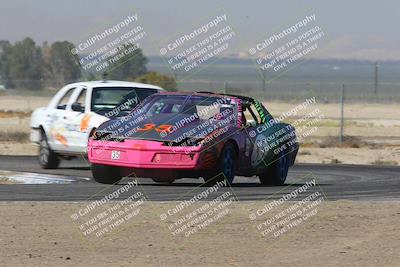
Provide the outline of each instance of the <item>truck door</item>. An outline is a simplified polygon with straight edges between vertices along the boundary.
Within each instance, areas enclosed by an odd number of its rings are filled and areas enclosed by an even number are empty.
[[[87,88],[83,87],[76,88],[74,93],[71,97],[71,101],[69,103],[67,107],[65,118],[66,122],[66,127],[68,130],[66,134],[69,141],[70,150],[71,152],[86,153],[87,141],[87,137],[90,131],[89,126],[90,119],[91,115],[88,108],[86,104],[87,92]]]
[[[47,110],[44,124],[45,131],[46,131],[49,144],[53,150],[60,151],[64,151],[68,150],[69,146],[69,141],[67,138],[67,130],[65,126],[65,122],[68,104],[69,103],[74,92],[77,87],[71,87],[66,90],[59,98],[55,100],[54,106],[53,106]]]

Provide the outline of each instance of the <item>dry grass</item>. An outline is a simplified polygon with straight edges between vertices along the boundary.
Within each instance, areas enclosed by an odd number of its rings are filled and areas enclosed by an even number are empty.
[[[1,132],[0,130],[0,142],[10,142],[25,143],[29,142],[29,133],[25,132],[12,132],[6,131],[8,132]]]
[[[300,151],[299,150],[298,155],[311,155],[311,152],[310,152],[306,150],[302,151]]]
[[[373,165],[377,165],[392,166],[397,166],[398,164],[398,162],[392,160],[388,160],[378,159],[370,163]]]
[[[0,96],[0,111],[4,111],[25,112],[31,112],[37,108],[47,106],[51,98],[51,97],[29,96],[16,96],[7,95],[3,96]]]
[[[317,146],[309,147],[300,146],[300,149],[295,162],[302,163],[321,163],[338,164],[342,163],[347,164],[356,164],[369,165],[373,163],[378,165],[400,165],[400,146],[380,146],[368,146],[356,148],[346,147],[333,147],[321,148]],[[306,153],[302,153],[303,150],[307,151]]]
[[[28,112],[17,112],[14,111],[10,112],[0,112],[0,141],[5,142],[5,141],[14,142],[19,142],[24,143],[29,141],[30,127],[29,129],[30,113]]]
[[[0,111],[0,119],[9,118],[23,118],[30,117],[32,112],[16,111]]]
[[[354,136],[344,136],[343,142],[340,142],[338,137],[328,136],[324,138],[322,142],[316,143],[317,142],[301,144],[305,147],[310,147],[317,146],[321,148],[335,147],[346,148],[353,148],[368,147],[370,144],[367,142],[363,141],[360,137]]]
[[[338,164],[343,163],[341,161],[335,158],[333,158],[332,160],[331,158],[330,164]]]

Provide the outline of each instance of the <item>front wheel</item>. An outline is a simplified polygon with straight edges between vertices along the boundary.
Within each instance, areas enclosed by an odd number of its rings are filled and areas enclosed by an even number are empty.
[[[263,174],[259,175],[259,177],[261,184],[266,185],[284,185],[286,179],[288,174],[289,164],[289,159],[287,153],[285,156],[285,152],[282,151],[279,155],[279,156],[272,164],[268,166],[266,171]]]
[[[60,159],[56,153],[49,146],[45,132],[42,130],[41,132],[39,146],[38,159],[40,166],[44,169],[54,169],[58,167],[60,163]]]
[[[92,164],[91,167],[92,174],[95,181],[99,183],[106,184],[114,184],[118,182],[122,179],[123,176],[122,176],[120,168],[112,166],[96,164]]]

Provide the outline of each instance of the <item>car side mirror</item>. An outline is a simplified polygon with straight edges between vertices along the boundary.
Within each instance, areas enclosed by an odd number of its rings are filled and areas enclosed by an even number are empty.
[[[73,111],[82,112],[84,111],[84,108],[80,105],[82,104],[75,102],[77,103],[73,103],[71,106],[71,108]]]

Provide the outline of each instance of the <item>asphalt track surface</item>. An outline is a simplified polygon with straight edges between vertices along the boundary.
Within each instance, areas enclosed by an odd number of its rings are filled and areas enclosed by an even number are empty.
[[[284,186],[264,186],[260,185],[257,177],[248,178],[244,177],[236,177],[233,186],[219,189],[218,194],[229,191],[240,201],[280,199],[284,195],[290,193],[314,179],[318,185],[309,188],[306,192],[302,193],[296,198],[289,199],[299,201],[301,197],[317,191],[324,195],[326,200],[377,200],[382,201],[400,200],[400,167],[394,166],[335,165],[316,164],[297,164],[290,169],[288,178]],[[127,184],[128,180],[123,180],[117,185],[105,185],[99,184],[90,179],[91,175],[90,168],[86,161],[82,159],[78,159],[62,162],[60,168],[53,170],[43,170],[38,165],[36,157],[30,156],[0,156],[0,170],[5,170],[56,175],[62,177],[72,178],[73,182],[65,184],[24,184],[0,185],[0,201],[89,201],[98,200]],[[150,179],[142,179],[137,179],[139,186],[133,187],[127,192],[120,195],[121,201],[136,192],[141,190],[146,196],[147,200],[156,201],[175,201],[188,200],[208,189],[202,185],[202,179],[180,179],[171,184],[156,184]],[[212,198],[215,192],[208,197]]]

